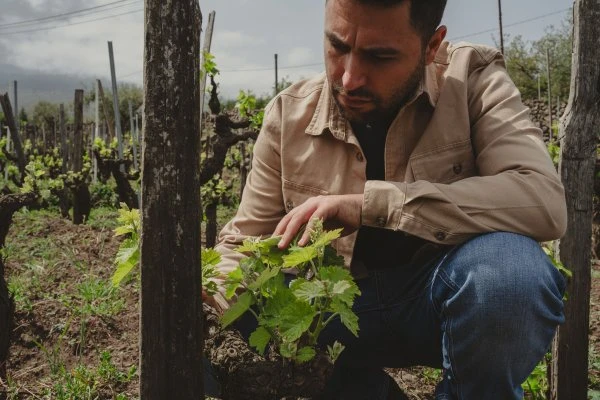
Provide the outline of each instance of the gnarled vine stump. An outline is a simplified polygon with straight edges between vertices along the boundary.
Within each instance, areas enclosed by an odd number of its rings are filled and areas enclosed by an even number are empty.
[[[222,389],[221,399],[226,400],[280,400],[284,398],[312,398],[320,394],[333,372],[333,364],[325,353],[319,351],[316,357],[309,362],[299,365],[286,361],[272,352],[265,358],[253,351],[238,331],[230,329],[220,330],[219,318],[214,309],[204,303],[205,329],[205,355],[213,366]]]

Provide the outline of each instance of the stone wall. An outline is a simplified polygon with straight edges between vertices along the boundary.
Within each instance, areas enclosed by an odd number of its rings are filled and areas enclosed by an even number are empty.
[[[530,108],[531,114],[530,113],[531,118],[536,125],[541,128],[545,139],[549,139],[548,105],[545,100],[529,99],[524,99],[523,102],[526,106]],[[566,102],[561,102],[560,107],[553,103],[552,110],[553,125],[556,127],[566,108]]]

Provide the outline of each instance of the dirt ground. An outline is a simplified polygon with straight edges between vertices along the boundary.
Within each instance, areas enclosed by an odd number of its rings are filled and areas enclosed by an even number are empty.
[[[116,214],[100,214],[92,218],[89,225],[75,226],[50,212],[17,213],[8,238],[5,252],[9,285],[14,292],[17,308],[13,331],[13,340],[8,367],[9,380],[3,384],[10,399],[69,399],[67,389],[77,380],[94,380],[95,399],[132,399],[138,396],[138,375],[134,372],[138,362],[139,289],[137,280],[132,280],[115,291],[106,285],[113,271],[113,262],[119,243],[112,231]],[[600,391],[600,263],[593,266],[593,287],[591,296],[590,335],[590,388]],[[438,370],[415,368],[408,370],[390,370],[411,400],[430,399],[439,375]],[[111,375],[104,372],[107,351],[112,365]],[[86,365],[89,376],[77,367]]]

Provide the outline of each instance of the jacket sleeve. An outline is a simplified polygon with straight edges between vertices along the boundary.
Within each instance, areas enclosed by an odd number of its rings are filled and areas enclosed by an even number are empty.
[[[377,226],[403,231],[437,243],[458,244],[477,234],[495,231],[507,231],[529,236],[539,241],[546,241],[561,237],[566,229],[566,207],[563,187],[548,154],[539,129],[529,120],[529,110],[522,104],[519,91],[507,74],[502,57],[498,56],[486,66],[471,72],[467,84],[468,107],[471,129],[470,135],[475,159],[476,175],[448,184],[437,183],[421,180],[411,183],[400,182],[368,181],[365,188],[365,198],[362,211],[364,225]]]
[[[285,213],[282,190],[280,152],[280,114],[277,102],[277,97],[267,106],[261,131],[254,146],[252,164],[246,183],[240,204],[235,216],[222,229],[219,235],[218,244],[215,248],[222,256],[222,260],[218,267],[220,276],[216,279],[220,292],[215,298],[221,308],[226,309],[228,304],[224,297],[223,282],[229,272],[235,269],[244,256],[234,250],[247,238],[270,236]]]

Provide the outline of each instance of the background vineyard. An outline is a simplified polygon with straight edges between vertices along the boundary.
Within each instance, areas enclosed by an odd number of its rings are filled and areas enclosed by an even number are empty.
[[[12,342],[6,370],[0,369],[0,398],[105,398],[128,399],[138,397],[138,373],[139,282],[135,275],[121,288],[110,285],[115,256],[122,241],[112,233],[117,226],[117,210],[123,203],[128,208],[139,208],[141,114],[143,109],[141,88],[130,85],[119,85],[118,107],[121,136],[116,128],[111,91],[75,92],[73,104],[38,103],[30,110],[9,111],[11,103],[6,95],[0,120],[0,271],[5,277],[16,308],[10,338]],[[260,129],[262,111],[270,96],[257,97],[242,91],[236,101],[218,98],[218,69],[215,63],[205,63],[205,72],[209,79],[207,109],[203,115],[201,138],[202,150],[201,169],[204,247],[214,245],[218,230],[235,213],[251,164],[252,144]],[[552,27],[541,40],[529,43],[516,36],[506,47],[507,66],[532,112],[532,117],[542,130],[552,156],[558,155],[558,121],[564,110],[569,90],[571,49],[570,20],[559,27]],[[590,398],[600,398],[600,268],[594,264],[593,277],[589,388]],[[418,369],[389,371],[415,400],[429,398],[440,371]],[[547,376],[542,362],[526,386],[528,399],[546,398]],[[10,337],[0,335],[0,362],[2,358],[2,346]],[[94,114],[96,103],[100,114],[96,123]],[[10,113],[17,114],[12,128]],[[279,86],[283,87],[291,83],[284,80]],[[22,156],[15,150],[22,146]]]

